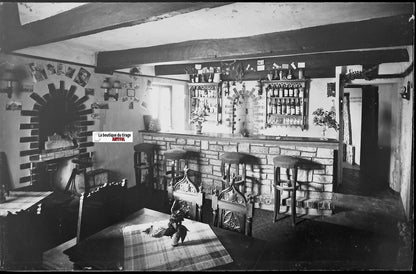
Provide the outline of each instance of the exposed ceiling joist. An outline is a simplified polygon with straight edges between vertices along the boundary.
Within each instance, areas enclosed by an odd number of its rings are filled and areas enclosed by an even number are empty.
[[[413,43],[413,23],[409,22],[410,14],[362,21],[335,24],[252,36],[248,37],[223,39],[211,39],[199,40],[142,48],[114,51],[99,52],[97,56],[97,65],[96,72],[103,73],[108,73],[117,69],[121,69],[143,64],[160,64],[172,62],[190,63],[195,62],[227,60],[249,58],[320,52],[387,47],[410,45]]]
[[[356,51],[310,54],[270,58],[263,58],[266,69],[272,67],[273,63],[280,64],[286,64],[302,62],[306,64],[305,74],[310,77],[315,78],[330,77],[334,77],[335,69],[336,66],[354,65],[358,64],[365,65],[370,65],[395,62],[405,62],[409,61],[409,55],[407,49],[391,49],[387,50],[376,50]],[[190,64],[179,64],[175,65],[161,65],[155,66],[155,74],[159,76],[185,74],[185,68]],[[246,71],[246,78],[259,79],[266,76],[266,72]],[[258,59],[250,59],[241,61],[245,69],[249,64],[251,68],[256,68]],[[207,63],[200,63],[202,67],[216,67],[221,66],[221,62],[211,62]]]
[[[90,3],[59,14],[12,29],[7,34],[7,42],[4,46],[3,51],[8,52],[28,47],[41,45],[65,40],[93,34],[109,30],[136,25],[159,20],[181,14],[187,13],[206,8],[212,8],[229,4],[232,2],[132,2],[130,3]]]

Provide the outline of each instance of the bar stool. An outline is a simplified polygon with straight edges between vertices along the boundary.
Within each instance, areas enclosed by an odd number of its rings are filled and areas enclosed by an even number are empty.
[[[273,222],[276,222],[276,218],[280,211],[280,201],[281,191],[288,191],[291,195],[291,205],[292,225],[295,226],[296,224],[296,191],[298,187],[297,176],[298,171],[298,167],[300,163],[300,159],[295,157],[289,156],[277,156],[273,158],[274,168],[274,196],[275,200]],[[291,178],[286,182],[290,182],[288,186],[281,185],[282,181],[281,179],[280,168],[285,168],[288,178]]]
[[[142,171],[147,171],[147,178],[144,183],[150,184],[151,187],[152,185],[151,179],[155,185],[154,175],[155,167],[157,166],[157,162],[155,162],[155,157],[156,151],[158,146],[156,144],[146,143],[141,143],[134,146],[134,164],[136,179],[136,185],[141,184],[142,182]]]
[[[169,150],[165,151],[164,156],[164,161],[163,165],[164,171],[164,177],[168,180],[170,180],[169,184],[170,186],[174,186],[176,182],[184,176],[184,172],[183,171],[186,165],[187,166],[188,166],[187,155],[187,151],[186,151],[182,149],[171,149],[173,150]],[[170,161],[170,170],[168,170],[168,161]],[[183,165],[180,164],[183,163]]]
[[[225,187],[231,186],[231,167],[234,166],[235,168],[235,177],[237,181],[234,182],[234,185],[239,187],[239,191],[244,194],[245,193],[246,173],[246,165],[249,159],[249,155],[243,153],[235,152],[226,152],[220,156],[221,161],[221,171],[223,180],[222,181],[226,184]],[[240,170],[240,165],[242,166],[241,171]]]

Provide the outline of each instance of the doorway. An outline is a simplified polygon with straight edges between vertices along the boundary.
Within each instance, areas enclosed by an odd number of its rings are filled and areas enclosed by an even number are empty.
[[[393,107],[393,85],[353,85],[345,87],[344,92],[344,138],[345,155],[343,165],[343,182],[340,190],[349,194],[354,194],[365,195],[370,194],[376,190],[389,189],[390,161],[393,141],[392,138],[392,130],[394,122],[392,111]]]

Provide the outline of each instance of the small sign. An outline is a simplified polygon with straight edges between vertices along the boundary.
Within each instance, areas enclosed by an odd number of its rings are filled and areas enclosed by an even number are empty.
[[[104,143],[112,142],[131,143],[133,142],[133,132],[122,132],[124,131],[118,132],[111,131],[109,132],[103,132],[105,131],[98,132],[94,131],[93,134],[93,142]]]
[[[335,97],[335,82],[333,83],[327,83],[327,97]]]
[[[263,65],[258,66],[260,65],[257,66],[257,71],[264,71],[265,70],[265,66]]]
[[[257,66],[260,66],[264,65],[264,60],[257,60]]]
[[[282,64],[282,68],[284,69],[288,69],[289,68],[289,64]]]
[[[298,62],[298,68],[305,68],[305,62]]]
[[[195,69],[200,70],[201,70],[202,66],[201,64],[195,64]]]

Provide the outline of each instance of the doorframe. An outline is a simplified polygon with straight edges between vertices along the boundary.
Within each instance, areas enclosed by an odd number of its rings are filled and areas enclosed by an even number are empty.
[[[343,81],[346,74],[346,66],[337,67],[336,72],[336,90],[339,98],[338,111],[339,118],[338,145],[337,170],[336,189],[342,184],[343,176],[343,154],[344,143],[343,145],[344,137],[344,129],[343,110],[343,106],[344,90],[346,87],[363,86],[370,85],[377,86],[385,84],[397,84],[399,87],[403,80],[403,78],[385,78],[369,80],[361,79],[355,79],[348,82]]]

